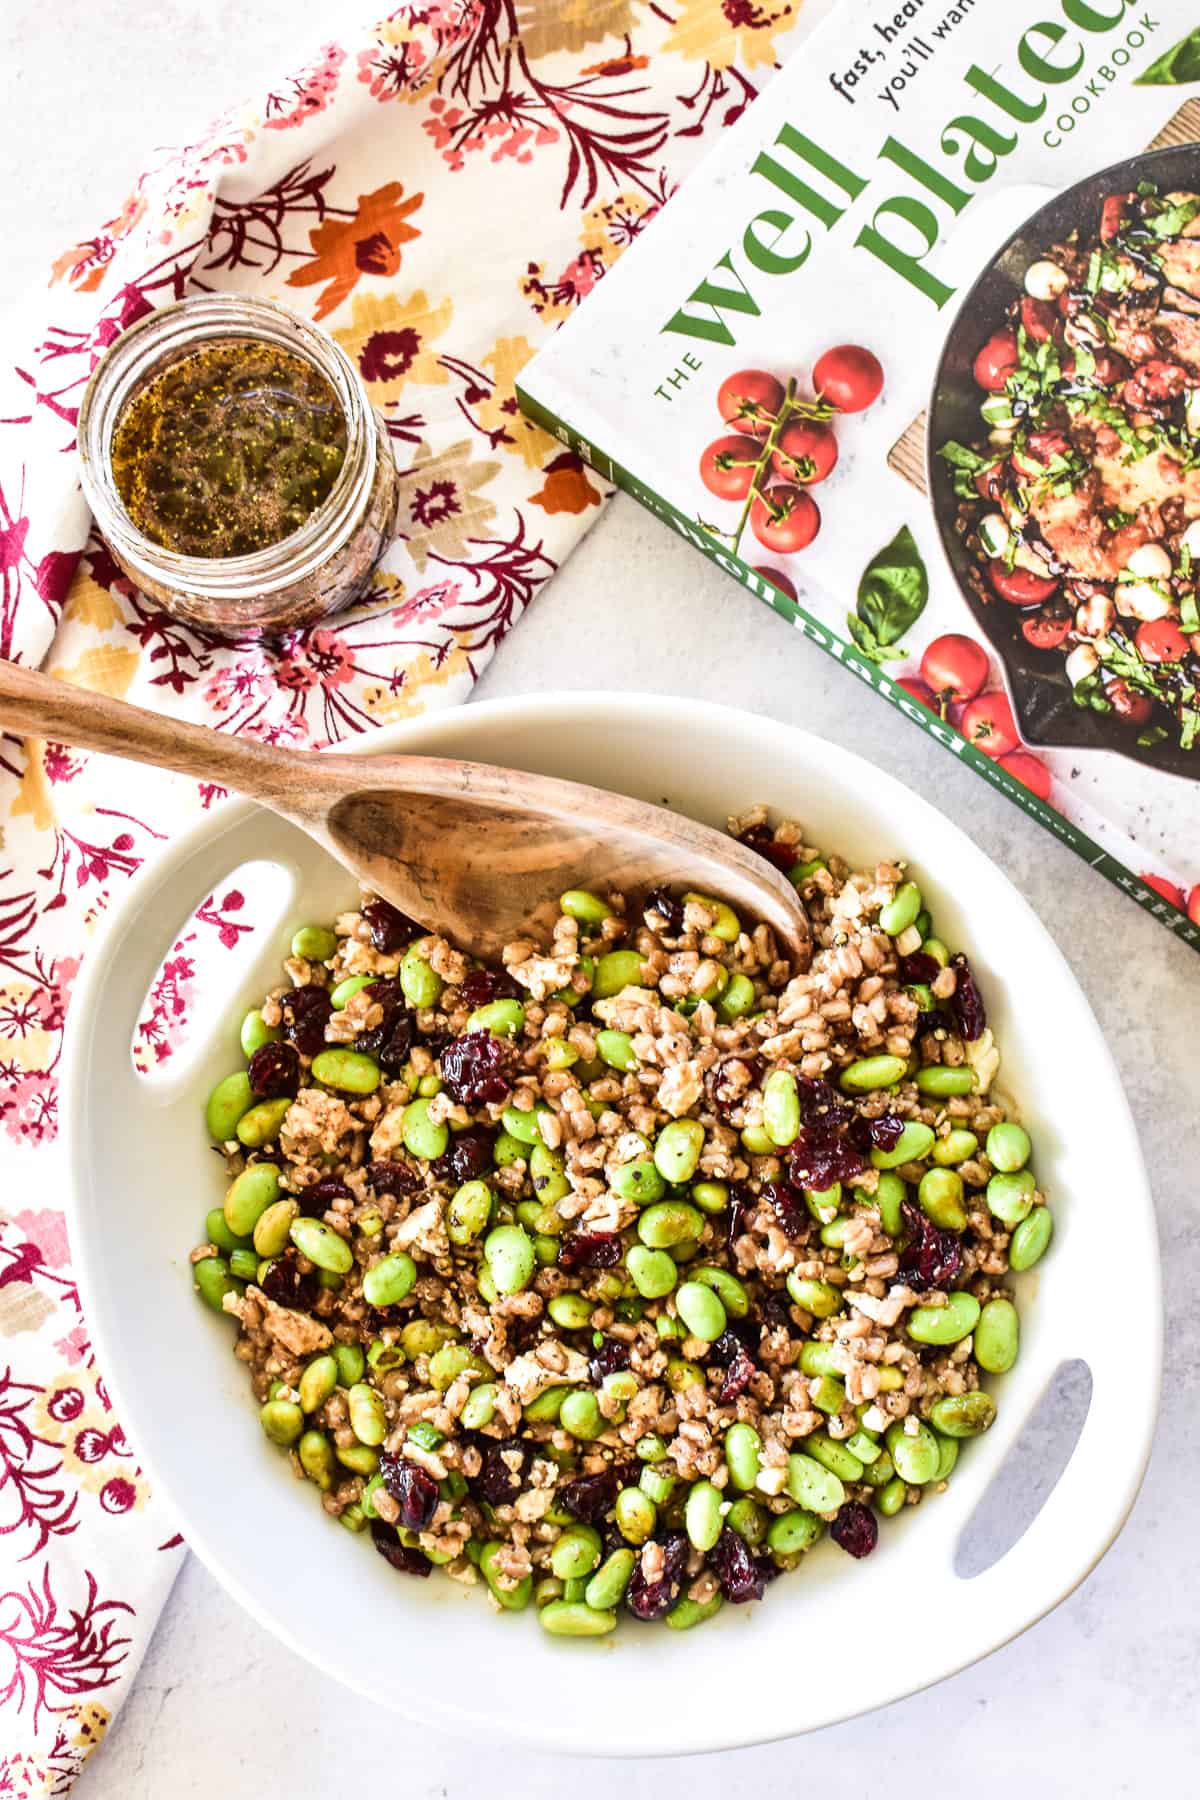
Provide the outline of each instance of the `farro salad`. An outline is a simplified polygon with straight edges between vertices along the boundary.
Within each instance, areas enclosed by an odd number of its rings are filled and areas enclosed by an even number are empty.
[[[756,1600],[824,1534],[856,1559],[875,1550],[879,1522],[946,1485],[963,1440],[987,1430],[997,1409],[981,1380],[1015,1363],[1020,1329],[1008,1279],[1045,1253],[1053,1221],[1029,1166],[1030,1140],[994,1092],[999,1056],[969,962],[939,941],[917,885],[897,863],[857,873],[757,807],[729,827],[792,877],[813,925],[812,964],[798,972],[780,957],[770,931],[707,895],[565,893],[551,942],[513,941],[498,968],[483,967],[374,897],[333,923],[297,931],[281,982],[241,1024],[245,1065],[212,1090],[206,1124],[226,1157],[229,1186],[190,1259],[200,1298],[233,1318],[264,1431],[344,1528],[367,1535],[393,1571],[484,1584],[498,1609],[535,1607],[547,1632],[576,1638],[611,1632],[620,1613],[687,1629],[728,1604]]]

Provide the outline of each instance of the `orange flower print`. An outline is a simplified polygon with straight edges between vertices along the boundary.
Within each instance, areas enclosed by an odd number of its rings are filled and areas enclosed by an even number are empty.
[[[357,208],[351,219],[328,219],[309,232],[314,258],[289,274],[288,285],[300,287],[328,282],[314,309],[314,319],[323,319],[347,298],[363,275],[394,276],[401,266],[401,246],[421,234],[417,228],[404,222],[425,200],[422,192],[402,201],[403,185],[395,181],[359,198]]]
[[[544,469],[545,481],[540,492],[531,496],[531,502],[543,508],[548,514],[567,513],[575,515],[583,513],[589,505],[600,505],[602,495],[590,484],[582,460],[569,450],[555,457]]]
[[[642,70],[649,66],[649,58],[644,55],[628,53],[584,66],[580,71],[582,76],[593,75],[612,77],[623,76]]]
[[[662,47],[668,52],[680,53],[689,60],[707,61],[713,69],[727,70],[736,61],[748,70],[775,65],[776,58],[775,37],[792,29],[799,9],[796,0],[684,0],[678,16]]]

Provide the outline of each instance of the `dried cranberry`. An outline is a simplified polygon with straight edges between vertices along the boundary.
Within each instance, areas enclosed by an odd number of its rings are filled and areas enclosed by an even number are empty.
[[[559,1246],[558,1267],[568,1270],[584,1267],[595,1268],[612,1268],[621,1260],[623,1246],[618,1233],[590,1233],[578,1231],[564,1237]]]
[[[878,1538],[878,1524],[874,1513],[861,1502],[849,1501],[841,1507],[830,1527],[830,1535],[838,1546],[855,1558],[860,1559],[870,1555],[876,1546]]]
[[[930,985],[940,973],[940,966],[934,957],[922,951],[918,951],[898,958],[898,976],[901,982],[907,985]]]
[[[395,1529],[380,1519],[371,1521],[371,1535],[375,1548],[393,1569],[403,1573],[423,1578],[430,1576],[432,1565],[419,1550],[408,1548],[402,1544]]]
[[[944,1036],[946,1021],[945,1015],[937,1011],[919,1013],[915,1028],[915,1035],[919,1037],[927,1033],[941,1031]]]
[[[957,984],[952,1003],[961,1036],[968,1041],[974,1041],[982,1035],[987,1023],[986,1011],[983,1000],[966,956],[960,952],[952,956],[950,965],[955,972]]]
[[[400,1505],[399,1524],[402,1528],[416,1532],[425,1531],[431,1522],[439,1502],[438,1484],[428,1471],[408,1459],[385,1451],[380,1453],[379,1466],[385,1487]]]
[[[736,1110],[741,1108],[749,1091],[761,1073],[762,1065],[758,1057],[733,1055],[725,1057],[706,1072],[704,1079],[705,1091],[712,1109],[722,1120],[729,1122]]]
[[[659,1540],[651,1540],[659,1543],[663,1553],[662,1573],[652,1582],[644,1576],[641,1556],[635,1565],[626,1594],[626,1603],[634,1617],[645,1622],[658,1619],[671,1609],[679,1595],[688,1560],[688,1540],[684,1533],[673,1533]]]
[[[301,1067],[298,1052],[292,1044],[284,1042],[270,1042],[263,1045],[252,1054],[248,1067],[248,1077],[252,1093],[259,1099],[288,1096],[295,1097],[299,1087]]]
[[[726,1242],[729,1255],[733,1257],[735,1240],[741,1235],[745,1216],[752,1202],[745,1187],[738,1182],[730,1186],[730,1199],[726,1233]]]
[[[593,1350],[589,1359],[589,1371],[592,1382],[598,1385],[610,1374],[628,1369],[630,1357],[629,1346],[616,1338],[605,1338],[603,1344]]]
[[[774,1573],[774,1565],[754,1558],[742,1536],[726,1527],[709,1555],[709,1567],[719,1582],[723,1596],[734,1605],[761,1599],[770,1572]]]
[[[961,1241],[953,1231],[935,1226],[917,1207],[906,1201],[901,1208],[908,1240],[899,1257],[898,1272],[902,1279],[921,1289],[944,1287],[957,1276],[962,1267],[963,1255]]]
[[[321,1217],[336,1199],[353,1199],[350,1187],[333,1177],[323,1179],[295,1194],[302,1216]]]
[[[421,1176],[416,1167],[405,1160],[379,1160],[368,1165],[366,1173],[368,1182],[377,1194],[386,1194],[396,1198],[416,1192],[422,1185]]]
[[[768,1182],[763,1185],[762,1197],[771,1207],[785,1235],[794,1241],[806,1235],[810,1221],[804,1209],[801,1197],[786,1182]]]
[[[435,1179],[459,1184],[480,1177],[492,1167],[495,1133],[484,1127],[471,1127],[452,1136],[448,1150],[430,1166]]]
[[[519,1439],[511,1438],[501,1442],[488,1442],[482,1453],[481,1469],[470,1484],[477,1496],[493,1506],[505,1505],[515,1499],[521,1490],[530,1455],[528,1447]],[[516,1467],[509,1466],[515,1455],[519,1460]]]
[[[895,1147],[903,1133],[904,1120],[896,1114],[885,1112],[872,1119],[858,1113],[847,1130],[847,1139],[855,1149],[866,1155],[872,1147],[889,1150]]]
[[[756,1371],[756,1365],[745,1346],[739,1340],[734,1339],[735,1348],[727,1363],[723,1380],[717,1396],[719,1406],[732,1404],[747,1388]]]
[[[767,1326],[791,1326],[791,1302],[784,1288],[773,1288],[763,1294],[758,1308],[760,1320]]]
[[[319,1292],[319,1282],[314,1272],[303,1274],[298,1270],[296,1252],[289,1248],[278,1257],[272,1260],[262,1278],[261,1287],[264,1294],[275,1303],[291,1310],[310,1312]]]
[[[311,1058],[319,1053],[325,1045],[325,1025],[332,1011],[332,1005],[328,991],[323,988],[310,985],[293,990],[282,1000],[283,1022],[282,1026],[285,1039],[303,1055]]]
[[[566,1483],[557,1490],[557,1498],[564,1509],[581,1522],[595,1525],[611,1510],[621,1486],[623,1472],[614,1466],[589,1476],[582,1476]]]
[[[802,1130],[792,1147],[789,1158],[789,1177],[795,1185],[823,1191],[837,1183],[853,1181],[866,1167],[865,1158],[845,1136],[827,1126],[814,1126]]]
[[[359,1053],[372,1056],[387,1075],[399,1075],[407,1063],[415,1037],[415,1024],[411,1014],[405,1012],[359,1035],[353,1046]]]
[[[797,1082],[802,1124],[809,1129],[830,1131],[849,1124],[853,1117],[853,1109],[843,1101],[829,1084],[820,1079],[801,1077]]]
[[[460,990],[460,998],[463,1005],[472,1011],[484,1005],[503,998],[519,999],[523,996],[520,986],[506,970],[496,970],[488,968],[471,969],[464,978]]]
[[[761,824],[751,827],[741,835],[738,841],[762,856],[786,874],[799,860],[795,845],[778,840],[766,825]]]
[[[500,1104],[512,1090],[509,1075],[513,1050],[508,1042],[486,1030],[477,1030],[451,1040],[442,1052],[440,1060],[441,1073],[446,1090],[454,1101],[464,1105]]]
[[[362,916],[369,926],[371,942],[374,949],[383,953],[395,952],[406,946],[422,934],[422,928],[385,900],[375,899],[362,906]]]
[[[678,936],[684,930],[684,907],[682,901],[671,895],[667,889],[660,887],[652,890],[647,894],[643,911],[654,916],[653,923],[658,930]]]

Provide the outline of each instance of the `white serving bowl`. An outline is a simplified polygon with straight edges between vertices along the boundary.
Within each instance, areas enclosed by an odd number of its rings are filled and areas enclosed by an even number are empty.
[[[232,1329],[193,1298],[187,1254],[223,1184],[201,1120],[208,1087],[231,1067],[236,1020],[277,977],[282,946],[296,924],[329,916],[354,898],[350,880],[297,830],[248,803],[233,803],[187,830],[129,885],[88,958],[72,1009],[64,1113],[72,1173],[71,1236],[93,1342],[126,1428],[191,1547],[248,1611],[301,1655],[382,1705],[442,1726],[563,1751],[631,1755],[708,1751],[796,1734],[878,1707],[957,1671],[1010,1639],[1071,1593],[1112,1542],[1133,1503],[1150,1450],[1161,1364],[1159,1273],[1151,1198],[1128,1108],[1101,1032],[1065,961],[1020,894],[975,845],[925,801],[854,755],[781,723],[675,698],[571,693],[469,706],[377,732],[365,747],[458,755],[577,779],[670,805],[714,824],[756,800],[804,821],[810,838],[863,865],[894,854],[910,858],[943,939],[970,952],[1004,1056],[1001,1085],[1021,1099],[1058,1229],[1045,1263],[1019,1281],[1023,1339],[1018,1367],[995,1384],[1000,1418],[987,1438],[966,1446],[948,1491],[882,1527],[877,1553],[859,1564],[825,1541],[759,1605],[727,1608],[704,1628],[681,1634],[628,1621],[601,1642],[550,1640],[529,1613],[496,1618],[479,1591],[394,1575],[365,1541],[335,1527],[262,1434],[242,1366],[231,1356]],[[284,915],[225,999],[225,1019],[183,1081],[146,1084],[133,1070],[129,1046],[143,994],[181,919],[242,862],[274,860],[292,883]],[[1062,1361],[1086,1360],[1094,1383],[1089,1413],[1066,1470],[1026,1534],[991,1569],[969,1581],[954,1574],[955,1548],[980,1499]]]

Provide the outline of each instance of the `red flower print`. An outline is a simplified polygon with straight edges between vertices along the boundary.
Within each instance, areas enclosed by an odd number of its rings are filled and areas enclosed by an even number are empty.
[[[359,367],[366,381],[386,381],[402,377],[411,367],[420,349],[421,337],[411,326],[403,329],[377,332],[368,339],[359,357]]]

